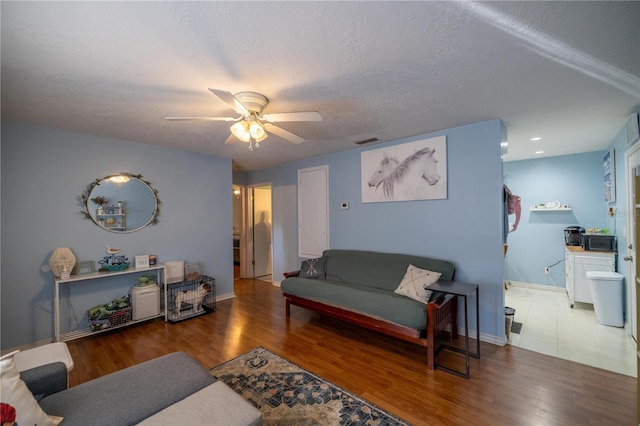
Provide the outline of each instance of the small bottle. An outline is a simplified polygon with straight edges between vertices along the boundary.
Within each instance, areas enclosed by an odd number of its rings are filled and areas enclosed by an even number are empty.
[[[123,214],[123,205],[122,201],[118,201],[117,206],[116,214]]]
[[[61,279],[68,279],[70,278],[70,274],[66,265],[65,265],[61,274]]]

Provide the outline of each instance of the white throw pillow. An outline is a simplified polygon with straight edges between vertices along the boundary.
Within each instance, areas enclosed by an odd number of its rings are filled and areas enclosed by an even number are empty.
[[[438,281],[441,275],[441,273],[419,268],[410,264],[399,286],[396,288],[395,293],[408,297],[426,304],[433,292],[427,289],[428,286]]]
[[[0,380],[1,388],[0,390],[1,402],[11,405],[16,411],[16,423],[20,425],[29,425],[48,426],[53,424],[52,421],[40,407],[26,385],[21,379],[18,370],[16,369],[13,356],[20,351],[15,351],[0,357]]]

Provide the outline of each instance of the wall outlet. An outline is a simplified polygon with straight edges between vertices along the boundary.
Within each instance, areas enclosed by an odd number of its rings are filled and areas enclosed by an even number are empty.
[[[608,214],[609,216],[613,216],[615,215],[615,211],[613,207],[609,207],[608,210]]]
[[[544,273],[547,275],[550,275],[550,267],[545,267],[544,269]]]

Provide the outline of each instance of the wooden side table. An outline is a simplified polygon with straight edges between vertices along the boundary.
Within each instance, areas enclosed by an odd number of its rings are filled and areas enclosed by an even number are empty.
[[[441,345],[436,351],[436,357],[439,352],[444,349],[465,354],[466,369],[465,373],[436,363],[435,368],[444,370],[462,376],[469,380],[470,374],[469,361],[469,357],[480,358],[480,339],[479,310],[479,285],[457,281],[439,281],[427,287],[431,290],[438,291],[464,298],[465,328],[465,350],[448,345]],[[469,333],[468,320],[469,316],[468,309],[468,297],[476,292],[476,317],[477,337],[476,341],[477,345],[475,354],[470,352],[469,343]]]

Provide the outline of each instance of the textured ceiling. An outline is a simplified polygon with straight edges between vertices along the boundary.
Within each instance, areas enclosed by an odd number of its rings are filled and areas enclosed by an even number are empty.
[[[1,2],[1,119],[229,157],[243,170],[256,170],[304,158],[356,148],[355,141],[375,137],[382,142],[501,117],[508,128],[509,150],[506,161],[531,158],[541,149],[549,156],[606,149],[640,101],[640,2],[507,2],[485,3],[436,2]],[[265,113],[319,111],[324,122],[281,123],[281,127],[308,139],[296,146],[272,134],[259,149],[250,152],[245,144],[224,145],[231,124],[222,122],[166,122],[164,116],[235,115],[221,100],[206,90],[211,87],[235,93],[248,90],[262,93],[271,99]],[[532,136],[543,136],[541,142],[530,142]]]

